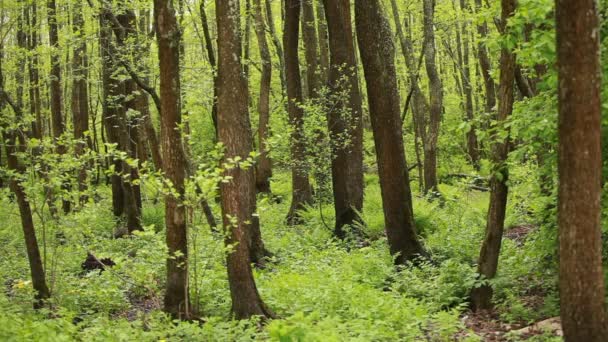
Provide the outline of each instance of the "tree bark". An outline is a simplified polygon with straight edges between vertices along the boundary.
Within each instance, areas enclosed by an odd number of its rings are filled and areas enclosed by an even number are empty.
[[[321,0],[315,0],[316,4],[316,13],[318,38],[319,50],[319,71],[321,87],[327,84],[328,78],[328,74],[330,65],[328,28],[325,13],[324,6]]]
[[[50,292],[45,280],[45,272],[38,244],[30,205],[27,196],[19,178],[27,170],[20,164],[16,152],[25,152],[23,141],[17,137],[19,133],[3,125],[2,130],[2,137],[4,142],[7,159],[7,168],[15,173],[14,177],[10,181],[10,187],[16,198],[19,210],[31,274],[33,287],[36,292],[35,299],[33,306],[36,309],[42,308],[46,299],[50,298]],[[15,103],[4,90],[4,79],[2,65],[4,55],[3,52],[3,44],[0,44],[0,112],[2,112],[7,103],[11,106],[18,121],[23,119],[22,107]],[[9,122],[3,119],[2,122]]]
[[[419,141],[422,141],[423,147],[426,142],[426,120],[425,116],[428,111],[428,104],[419,84],[419,69],[420,63],[415,56],[410,33],[406,36],[403,29],[396,0],[391,0],[391,7],[397,34],[408,71],[408,76],[410,83],[412,101],[411,106],[413,114],[412,117],[414,125],[415,135],[415,146],[417,155],[419,178],[419,182],[422,189],[424,185],[423,169],[425,164],[421,162],[419,150]],[[409,108],[404,108],[405,112]]]
[[[116,127],[120,126],[117,121],[118,115],[118,108],[113,99],[119,96],[119,83],[114,79],[113,75],[115,68],[111,55],[114,54],[114,48],[112,42],[112,31],[109,17],[110,15],[107,11],[103,10],[100,14],[100,30],[99,37],[100,53],[102,61],[102,118],[108,142],[118,145],[120,140]],[[124,193],[120,174],[122,170],[122,165],[121,161],[117,159],[113,159],[114,171],[111,176],[112,199],[113,213],[115,217],[121,217],[124,212]]]
[[[480,41],[477,47],[478,58],[484,85],[486,98],[485,99],[485,109],[486,115],[490,115],[493,112],[496,105],[496,86],[492,77],[491,74],[492,65],[489,56],[488,50],[484,43]],[[482,22],[477,25],[477,30],[480,38],[485,39],[488,37],[488,26],[486,22]],[[475,0],[476,10],[480,11],[482,7],[482,0]]]
[[[126,77],[122,85],[122,110],[119,111],[120,115],[119,119],[120,141],[121,150],[125,152],[133,160],[137,159],[137,142],[139,139],[138,119],[130,116],[129,111],[136,112],[138,108],[136,95],[137,85],[135,81],[130,77]],[[125,213],[127,217],[128,229],[129,233],[142,229],[140,220],[141,214],[141,195],[140,188],[138,184],[139,176],[138,168],[123,162],[123,171],[129,177],[123,177],[123,183],[125,199]],[[122,13],[116,16],[117,22],[121,27],[114,26],[114,31],[117,38],[116,41],[120,51],[118,58],[122,60],[123,66],[126,62],[126,57],[130,49],[128,42],[136,39],[136,17],[134,11],[130,9],[125,9]]]
[[[237,156],[245,160],[249,157],[252,146],[252,134],[249,118],[247,98],[247,84],[242,72],[240,53],[242,44],[238,22],[239,10],[238,0],[216,0],[216,12],[218,32],[218,125],[219,139],[225,146],[223,162],[225,168],[225,175],[231,177],[230,181],[220,185],[223,223],[226,235],[225,242],[230,249],[227,256],[227,264],[232,304],[232,312],[237,319],[247,319],[253,316],[272,317],[272,313],[263,302],[258,292],[250,265],[251,250],[252,227],[257,219],[254,216],[256,204],[255,177],[253,168],[240,165],[226,165]]]
[[[336,220],[333,234],[342,239],[346,236],[344,226],[362,222],[359,214],[363,208],[363,131],[361,97],[359,88],[349,0],[324,0],[325,11],[329,32],[330,65],[329,80],[329,86],[333,96],[332,107],[328,114],[328,123],[334,157],[332,161],[332,179],[335,214]]]
[[[606,322],[604,277],[602,268],[601,205],[601,184],[602,162],[601,137],[601,95],[600,30],[597,2],[592,0],[567,1],[556,0],[556,16],[559,92],[559,163],[558,219],[559,231],[559,279],[561,319],[565,341],[606,341],[608,337]]]
[[[21,183],[16,177],[10,180],[10,188],[15,195],[19,210],[31,274],[33,288],[36,291],[35,300],[33,304],[34,309],[42,308],[46,299],[50,298],[50,292],[46,283],[45,272],[37,240],[33,219],[31,208],[24,189]],[[9,169],[20,174],[24,173],[25,169],[19,165],[18,159],[15,155],[17,149],[10,146],[16,146],[18,143],[15,137],[16,132],[3,133],[3,137],[6,142],[7,165]]]
[[[125,52],[125,42],[128,36],[132,34],[134,18],[133,12],[129,10],[117,17],[113,13],[108,4],[104,2],[101,9],[100,22],[100,43],[103,62],[102,73],[104,88],[104,121],[109,141],[117,146],[118,150],[126,153],[129,158],[136,158],[134,139],[137,139],[136,130],[133,123],[128,118],[127,113],[128,109],[137,110],[135,99],[132,95],[135,89],[135,83],[131,78],[121,81],[116,78],[117,64],[123,61]],[[112,176],[112,185],[114,214],[118,217],[125,216],[128,234],[142,229],[140,217],[141,209],[141,203],[139,189],[135,182],[139,178],[137,168],[131,167],[126,160],[114,159],[115,172]],[[112,43],[112,30],[116,37],[116,43]]]
[[[186,209],[182,202],[184,194],[184,187],[187,165],[183,148],[180,126],[182,122],[180,108],[180,33],[172,0],[154,0],[155,27],[158,47],[160,71],[161,125],[161,139],[163,163],[163,171],[173,190],[165,196],[165,213],[166,239],[169,255],[167,259],[167,277],[166,292],[164,302],[164,310],[175,318],[184,319],[191,319],[193,314],[190,310],[188,275],[188,252],[186,214]]]
[[[425,192],[428,193],[438,194],[437,165],[437,144],[443,107],[443,95],[442,82],[439,75],[436,64],[436,55],[434,25],[435,0],[423,0],[424,16],[424,50],[426,70],[429,80],[429,91],[430,95],[429,108],[429,125],[424,146],[425,151],[424,155],[425,159],[424,164]]]
[[[285,48],[286,75],[287,81],[288,110],[290,122],[293,126],[293,131],[291,137],[292,175],[292,202],[287,218],[288,224],[296,224],[300,222],[300,217],[298,211],[303,209],[312,202],[312,192],[310,184],[306,162],[306,148],[304,138],[304,114],[303,110],[300,106],[303,101],[298,52],[298,43],[300,20],[300,10],[301,6],[299,0],[285,0],[286,13],[284,30],[283,35],[283,44]]]
[[[490,181],[490,202],[487,217],[487,223],[484,241],[481,248],[478,265],[478,273],[485,279],[492,279],[496,274],[501,246],[507,202],[508,192],[507,182],[508,178],[508,168],[506,164],[509,150],[509,137],[504,141],[500,140],[496,132],[493,136],[492,157],[493,171]],[[498,113],[497,118],[499,129],[504,129],[503,125],[511,114],[513,109],[515,68],[516,59],[514,53],[504,46],[501,51]],[[491,309],[493,290],[488,283],[472,290],[471,295],[473,310],[477,311]],[[503,27],[503,34],[507,34],[507,22],[514,13],[517,5],[517,0],[502,0],[501,4],[502,8],[501,20]]]
[[[307,99],[316,99],[320,86],[318,74],[319,59],[317,35],[314,9],[312,0],[302,0],[302,15],[301,19],[302,27],[302,37],[305,49],[306,71],[306,75],[308,88]]]
[[[41,140],[43,135],[42,108],[40,93],[39,61],[39,57],[36,51],[39,44],[37,6],[35,2],[30,5],[31,12],[31,16],[28,16],[27,24],[29,28],[28,41],[28,48],[30,55],[28,67],[30,106],[30,113],[36,117],[32,124],[32,136],[40,140]]]
[[[272,73],[272,63],[269,49],[266,37],[266,27],[262,10],[261,0],[253,0],[253,12],[255,24],[255,28],[262,65],[262,70],[260,82],[260,92],[258,106],[259,123],[258,124],[258,136],[260,156],[256,168],[256,188],[259,193],[271,193],[270,182],[272,175],[272,163],[268,153],[268,148],[270,109],[270,96]]]
[[[52,49],[50,60],[51,67],[50,80],[50,103],[51,111],[52,133],[55,140],[58,141],[65,131],[65,124],[63,116],[63,97],[61,79],[62,75],[61,68],[61,53],[59,50],[58,23],[57,25],[56,0],[47,0],[47,14],[49,30],[49,44]],[[71,210],[71,204],[69,200],[63,199],[63,209],[66,214]],[[66,146],[58,142],[57,147],[57,153],[61,155],[66,152]],[[69,187],[69,185],[64,184],[63,188]]]
[[[467,133],[467,150],[470,161],[476,170],[480,170],[480,157],[479,148],[475,125],[473,124],[474,120],[473,87],[471,80],[470,61],[470,53],[469,26],[468,17],[472,15],[471,9],[467,0],[460,0],[460,8],[464,15],[462,18],[462,35],[463,48],[462,75],[465,98],[465,105],[466,119],[471,125],[469,130]]]
[[[214,72],[213,79],[213,91],[212,114],[212,121],[213,121],[217,140],[218,131],[217,124],[217,97],[218,93],[217,74],[217,66],[216,57],[210,33],[208,20],[207,17],[205,7],[206,0],[202,0],[200,4],[200,12],[201,20],[205,42],[206,51],[207,53],[209,62]]]
[[[397,86],[397,77],[394,61],[395,53],[389,21],[383,12],[380,0],[355,0],[355,16],[358,44],[363,65],[367,87],[369,105],[374,137],[380,181],[386,231],[391,252],[397,264],[403,264],[424,253],[423,249],[417,238],[412,207],[412,197],[404,148],[402,126],[400,116],[400,102]]]
[[[82,12],[82,2],[75,2],[73,9],[73,18],[72,29],[77,41],[74,48],[72,62],[72,69],[73,77],[71,107],[72,105],[73,125],[74,140],[77,140],[75,151],[76,156],[81,156],[84,152],[85,148],[92,146],[91,138],[84,135],[89,129],[89,114],[88,91],[88,58],[86,41],[84,35],[84,20]],[[86,202],[87,198],[86,194],[87,186],[87,168],[84,164],[78,171],[78,190],[80,194],[80,204]]]
[[[279,64],[280,77],[283,95],[287,95],[287,82],[286,71],[285,56],[282,45],[276,30],[274,20],[272,9],[272,0],[265,0],[266,16],[268,24],[268,28],[271,35],[273,44],[275,48]]]

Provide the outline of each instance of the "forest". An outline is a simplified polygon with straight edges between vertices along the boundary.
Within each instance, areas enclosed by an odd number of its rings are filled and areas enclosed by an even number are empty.
[[[0,341],[535,341],[608,342],[606,291],[608,280],[608,139],[608,87],[601,84],[608,71],[608,0],[0,0]]]

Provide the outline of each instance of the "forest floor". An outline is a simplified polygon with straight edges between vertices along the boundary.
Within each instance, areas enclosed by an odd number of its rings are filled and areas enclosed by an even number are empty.
[[[490,314],[474,315],[467,308],[467,294],[476,283],[475,265],[484,231],[488,193],[467,190],[463,185],[441,185],[445,201],[430,202],[417,195],[414,203],[417,226],[426,247],[432,254],[433,262],[396,270],[388,250],[383,228],[382,204],[376,175],[366,175],[366,195],[363,215],[368,239],[364,245],[332,239],[330,228],[334,210],[329,202],[304,213],[305,225],[289,227],[283,223],[289,204],[289,175],[279,173],[272,184],[274,194],[284,199],[278,203],[263,197],[258,204],[265,243],[275,256],[264,269],[256,269],[255,276],[262,298],[280,318],[263,325],[254,321],[230,321],[230,301],[221,234],[211,232],[199,210],[193,212],[190,233],[190,266],[193,309],[200,313],[206,323],[172,322],[161,313],[165,262],[162,202],[154,203],[157,194],[146,190],[143,219],[146,230],[130,238],[112,239],[115,227],[110,208],[108,188],[100,187],[101,200],[55,222],[37,220],[38,234],[53,295],[52,311],[35,312],[30,308],[32,295],[29,273],[16,206],[3,194],[0,211],[0,277],[4,286],[0,294],[0,340],[17,341],[162,341],[245,341],[250,340],[307,341],[562,341],[554,327],[534,327],[520,334],[515,331],[558,315],[554,258],[548,251],[547,232],[533,224],[526,201],[528,190],[522,185],[513,187],[498,275],[494,281],[496,310]],[[110,258],[117,264],[103,272],[82,272],[81,265],[90,251],[100,258]]]

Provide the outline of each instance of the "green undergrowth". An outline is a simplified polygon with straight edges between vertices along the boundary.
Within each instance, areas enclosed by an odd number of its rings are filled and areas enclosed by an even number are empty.
[[[445,200],[431,202],[417,194],[414,199],[417,228],[433,259],[416,267],[394,268],[384,233],[382,206],[377,176],[367,175],[364,213],[366,241],[358,244],[332,239],[333,208],[330,204],[316,205],[303,213],[306,224],[288,227],[283,221],[289,205],[290,186],[288,173],[277,173],[273,183],[273,192],[280,202],[261,197],[259,207],[265,243],[275,256],[265,269],[254,271],[261,296],[279,318],[263,324],[257,321],[232,321],[222,236],[209,230],[200,210],[193,210],[190,234],[191,303],[206,323],[173,322],[161,312],[165,267],[165,253],[162,202],[154,203],[155,195],[146,193],[143,215],[145,230],[130,238],[112,239],[116,224],[112,218],[109,191],[104,187],[98,189],[101,200],[55,222],[36,219],[39,241],[42,247],[48,279],[53,292],[52,311],[34,312],[31,308],[32,291],[17,209],[7,193],[0,204],[0,256],[0,341],[160,341],[237,341],[260,340],[287,341],[452,341],[458,333],[459,340],[480,341],[480,337],[467,330],[461,318],[465,311],[468,291],[476,284],[475,264],[483,234],[488,194],[466,190],[459,184],[440,186]],[[505,238],[498,277],[493,281],[501,317],[506,321],[533,320],[556,313],[551,254],[538,252],[543,230],[533,231],[522,246]],[[117,265],[102,273],[82,273],[81,265],[88,251],[102,258],[111,258]],[[520,209],[522,202],[510,203],[507,227],[515,226],[529,219]],[[525,297],[535,289],[546,299],[538,310],[529,309]],[[211,202],[214,211],[219,215],[219,204]],[[515,187],[515,193],[524,191]]]

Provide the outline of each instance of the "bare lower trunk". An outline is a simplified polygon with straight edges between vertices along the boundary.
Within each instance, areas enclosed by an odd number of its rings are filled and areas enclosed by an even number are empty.
[[[269,49],[266,37],[265,23],[262,10],[261,0],[253,0],[253,13],[255,20],[255,27],[262,64],[262,71],[260,83],[260,94],[258,106],[258,113],[259,117],[258,130],[259,147],[260,155],[256,168],[256,188],[259,193],[270,193],[270,179],[272,175],[272,163],[269,157],[267,143],[269,136],[270,96],[272,73],[272,63]]]
[[[362,222],[359,213],[363,208],[363,160],[362,143],[363,131],[361,97],[360,95],[351,22],[350,1],[346,0],[324,0],[325,12],[329,30],[330,67],[329,86],[334,98],[331,109],[328,115],[328,122],[334,156],[332,160],[332,179],[335,214],[336,219],[334,233],[338,238],[344,238],[346,234],[344,226]]]
[[[490,182],[491,191],[485,236],[481,249],[478,264],[478,274],[485,279],[492,279],[496,274],[501,247],[508,193],[507,183],[508,179],[508,168],[506,164],[509,148],[509,138],[502,142],[495,133],[493,137],[492,159],[493,165],[493,172]],[[514,93],[515,56],[508,48],[501,49],[500,71],[499,102],[497,120],[499,125],[505,122],[513,111]],[[471,295],[472,306],[475,311],[491,309],[493,290],[489,284],[485,284],[472,290]],[[506,23],[513,14],[516,8],[516,0],[502,0],[502,16],[503,30],[506,30]]]
[[[237,319],[247,319],[253,316],[272,317],[272,313],[263,302],[258,292],[250,265],[252,240],[256,234],[254,225],[259,223],[254,215],[256,208],[255,176],[253,168],[240,165],[235,165],[225,170],[225,175],[231,177],[230,181],[220,185],[223,222],[225,231],[225,245],[230,248],[227,257],[228,276],[232,301],[232,311]],[[247,83],[241,72],[241,39],[238,23],[239,9],[236,1],[216,0],[216,12],[218,32],[218,82],[218,125],[219,139],[225,146],[223,162],[227,163],[229,159],[237,157],[247,159],[250,155],[253,140],[249,118],[247,98],[242,95],[247,93]]]
[[[436,55],[434,25],[434,20],[435,4],[434,0],[423,0],[424,14],[424,50],[426,70],[429,80],[429,91],[430,95],[429,108],[429,124],[426,136],[424,163],[425,192],[428,193],[438,194],[437,165],[437,145],[443,106],[443,94],[442,83],[436,65]]]
[[[601,78],[599,22],[597,2],[592,0],[567,1],[559,0],[556,3],[559,92],[559,181],[558,204],[559,246],[559,283],[561,320],[565,341],[608,341],[608,330],[606,324],[604,274],[602,269],[601,198],[602,153],[601,144]]]
[[[355,0],[357,38],[365,73],[370,111],[378,164],[385,223],[385,227],[391,252],[397,264],[403,264],[424,253],[423,249],[417,238],[412,207],[412,197],[407,166],[403,144],[402,126],[400,116],[400,101],[397,89],[397,77],[394,61],[395,55],[393,41],[386,38],[393,36],[388,20],[383,12],[380,0]]]
[[[166,292],[164,302],[164,310],[175,318],[186,319],[192,318],[193,314],[190,309],[188,275],[188,259],[186,213],[186,209],[183,203],[184,187],[187,165],[183,148],[182,134],[179,128],[181,124],[180,101],[180,63],[179,30],[172,1],[168,0],[154,0],[154,8],[156,35],[159,48],[161,115],[161,139],[163,158],[163,170],[167,179],[175,190],[165,196],[165,210],[166,242],[168,247]]]
[[[300,4],[298,0],[285,0],[287,9],[286,14],[283,41],[285,52],[288,105],[289,117],[290,121],[293,126],[293,132],[291,138],[292,172],[292,202],[287,218],[288,223],[295,224],[300,222],[300,217],[298,211],[303,209],[312,202],[312,192],[310,184],[306,162],[306,153],[304,137],[304,112],[300,106],[302,102],[302,91],[298,53],[298,44],[300,17]]]

